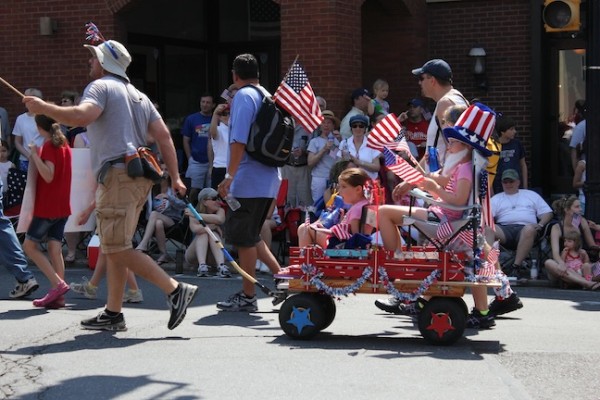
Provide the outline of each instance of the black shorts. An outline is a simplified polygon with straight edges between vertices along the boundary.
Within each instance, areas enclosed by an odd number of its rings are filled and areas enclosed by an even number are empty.
[[[225,225],[225,235],[227,243],[231,244],[237,247],[253,247],[261,241],[260,232],[273,200],[272,198],[238,198],[241,206],[238,210],[234,211],[228,210]]]
[[[496,226],[501,229],[504,234],[505,238],[505,243],[503,243],[503,246],[509,249],[516,249],[519,241],[520,235],[522,230],[525,225],[501,225],[497,224]]]

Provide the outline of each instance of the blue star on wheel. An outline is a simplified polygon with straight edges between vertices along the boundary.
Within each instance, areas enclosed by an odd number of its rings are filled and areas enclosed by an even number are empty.
[[[293,306],[292,314],[292,318],[285,322],[294,325],[297,329],[300,335],[304,327],[309,326],[315,326],[315,324],[310,321],[310,313],[311,309],[309,308],[303,309],[299,309]]]

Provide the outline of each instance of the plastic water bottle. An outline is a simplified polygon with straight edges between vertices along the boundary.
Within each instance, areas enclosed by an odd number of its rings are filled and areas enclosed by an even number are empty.
[[[532,259],[531,262],[530,277],[532,280],[536,280],[538,277],[538,270],[537,259]]]
[[[127,149],[125,157],[125,163],[127,171],[127,175],[132,178],[144,176],[142,164],[137,150],[131,142],[127,142]]]
[[[437,149],[434,147],[430,146],[429,148],[428,146],[428,158],[429,168],[430,172],[434,172],[439,170],[440,169],[438,160],[438,156]]]
[[[226,202],[228,206],[231,211],[235,211],[241,207],[241,205],[239,201],[230,193],[228,193],[225,198],[225,202]]]

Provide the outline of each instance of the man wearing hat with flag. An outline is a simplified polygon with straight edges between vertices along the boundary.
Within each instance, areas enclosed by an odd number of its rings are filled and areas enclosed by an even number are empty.
[[[23,101],[31,113],[46,115],[68,126],[86,126],[90,143],[92,166],[98,182],[95,199],[96,215],[101,248],[108,261],[108,297],[106,307],[95,317],[81,321],[81,327],[85,329],[120,331],[127,329],[121,309],[128,267],[136,274],[158,286],[167,296],[170,313],[168,328],[173,329],[178,326],[185,316],[187,308],[196,294],[197,286],[176,282],[147,255],[132,248],[132,240],[140,213],[153,184],[151,180],[141,177],[132,178],[128,175],[125,162],[125,156],[130,145],[137,148],[146,144],[146,135],[151,136],[157,143],[172,180],[172,189],[181,196],[185,195],[186,189],[179,176],[176,154],[169,131],[157,110],[147,96],[136,89],[129,81],[126,70],[132,59],[125,46],[114,40],[105,40],[95,26],[91,22],[88,26],[88,38],[100,43],[96,46],[84,45],[92,53],[89,61],[91,82],[86,88],[79,105],[64,107],[48,103],[36,97],[26,96]]]
[[[447,184],[443,187],[430,177],[422,177],[417,186],[433,195],[439,201],[455,206],[466,206],[472,198],[472,192],[475,188],[473,180],[473,159],[488,157],[491,153],[485,146],[493,131],[495,123],[495,113],[483,104],[476,103],[468,108],[460,117],[454,127],[444,129],[443,133],[448,143],[448,154],[460,156],[460,160],[457,166],[453,171]],[[451,222],[462,217],[464,212],[450,209],[435,205],[426,208],[389,205],[379,207],[379,229],[385,248],[392,251],[402,252],[400,234],[397,226],[403,224],[404,216],[410,214],[420,220],[439,222],[441,227],[445,221]],[[468,320],[467,327],[487,329],[495,325],[493,315],[489,313],[485,288],[477,289],[473,288],[475,307]],[[393,301],[387,300],[379,300],[375,303],[379,308],[388,311],[387,306],[393,306]],[[475,176],[479,176],[479,170],[483,165],[477,162]],[[505,298],[513,294],[508,288],[509,293],[504,293]],[[474,154],[472,150],[476,150],[479,155]],[[421,303],[426,300],[421,299]]]

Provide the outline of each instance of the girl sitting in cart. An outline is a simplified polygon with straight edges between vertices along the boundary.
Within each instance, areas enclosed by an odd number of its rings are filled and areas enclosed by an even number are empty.
[[[358,168],[350,168],[345,170],[339,175],[338,182],[338,195],[343,198],[344,203],[352,205],[340,222],[327,230],[319,220],[313,223],[304,223],[298,227],[298,232],[299,246],[304,247],[309,245],[316,244],[323,248],[327,248],[331,239],[341,241],[348,240],[354,233],[365,233],[369,234],[374,230],[372,226],[365,224],[361,232],[360,223],[363,207],[369,204],[368,200],[365,196],[364,190],[366,186],[371,184],[371,179],[367,173],[362,169]]]

